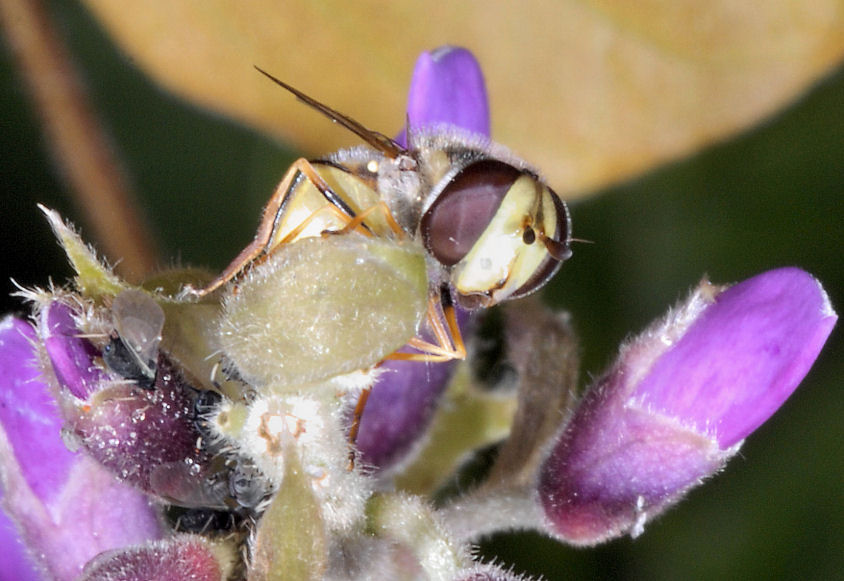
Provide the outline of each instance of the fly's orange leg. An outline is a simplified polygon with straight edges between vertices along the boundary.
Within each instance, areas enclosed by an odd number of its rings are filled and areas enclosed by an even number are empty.
[[[370,234],[370,231],[364,227],[364,221],[374,214],[380,212],[389,227],[399,240],[406,238],[406,233],[396,221],[386,203],[382,200],[353,217],[345,227],[335,233],[339,234],[343,234],[357,229],[365,234]]]
[[[447,289],[442,289],[439,297],[429,297],[426,321],[434,336],[435,344],[418,337],[414,337],[406,344],[420,352],[418,353],[394,352],[385,359],[425,362],[441,362],[466,358],[466,350],[456,318],[456,314]]]
[[[360,394],[353,413],[353,420],[349,431],[348,438],[352,448],[349,453],[349,459],[348,470],[353,470],[355,461],[355,454],[354,445],[357,439],[361,423],[363,413],[367,402],[371,392],[371,387],[366,387]]]

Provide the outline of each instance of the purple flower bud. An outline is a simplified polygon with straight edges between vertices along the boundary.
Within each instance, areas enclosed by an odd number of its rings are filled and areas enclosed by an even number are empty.
[[[412,131],[439,124],[450,124],[473,133],[490,136],[490,115],[484,78],[479,64],[470,51],[459,47],[445,46],[421,55],[417,60],[410,86],[407,109],[408,120]],[[397,140],[403,145],[407,145],[404,129]]]
[[[383,469],[393,465],[405,457],[428,425],[436,408],[436,403],[450,379],[455,367],[454,362],[431,364],[397,361],[391,361],[384,364],[386,371],[374,388],[362,419],[357,445],[364,463]],[[474,56],[466,49],[446,46],[422,54],[417,61],[410,87],[407,110],[410,126],[413,130],[437,124],[450,124],[468,131],[489,136],[489,106],[482,72]],[[468,314],[459,314],[461,328],[467,329]],[[397,140],[406,146],[406,134],[403,130]]]
[[[99,355],[91,343],[80,336],[71,308],[60,302],[55,302],[41,311],[40,334],[59,384],[78,399],[85,399],[96,390],[105,377],[101,369],[94,364],[94,357]]]
[[[588,392],[541,469],[539,495],[551,530],[565,541],[582,545],[593,544],[629,531],[634,535],[640,533],[647,519],[656,516],[704,478],[713,474],[737,451],[742,439],[762,424],[788,398],[811,367],[837,319],[823,289],[810,275],[794,267],[766,272],[727,289],[703,283],[687,302],[622,349],[618,361]]]
[[[357,446],[364,464],[384,469],[394,465],[408,453],[432,417],[437,401],[447,385],[455,367],[452,362],[427,364],[403,361],[388,361],[382,366],[385,370],[375,386],[365,408],[357,441]]]
[[[71,307],[55,300],[42,311],[40,333],[59,383],[59,397],[68,432],[80,442],[91,456],[125,482],[179,504],[190,506],[195,504],[222,505],[222,498],[209,498],[210,491],[205,488],[206,469],[210,459],[197,445],[201,435],[195,422],[194,403],[195,391],[188,387],[180,373],[166,357],[159,355],[156,379],[150,389],[145,389],[112,370],[106,373],[97,362],[103,356],[76,328]]]
[[[146,496],[121,483],[86,456],[67,451],[60,434],[62,422],[48,388],[41,378],[33,343],[35,334],[26,322],[9,317],[0,322],[0,461],[0,486],[2,490],[2,506],[15,525],[17,534],[40,571],[54,579],[76,579],[86,562],[101,551],[158,538],[161,532],[157,517]],[[15,579],[34,579],[33,572],[16,569]],[[18,540],[10,537],[4,547],[20,546]],[[75,345],[66,356],[74,353]],[[67,367],[69,377],[73,368]]]
[[[229,563],[221,563],[220,557],[230,557],[204,539],[190,535],[180,535],[171,539],[138,547],[104,553],[89,563],[79,581],[93,581],[105,579],[109,581],[221,581],[228,578]]]

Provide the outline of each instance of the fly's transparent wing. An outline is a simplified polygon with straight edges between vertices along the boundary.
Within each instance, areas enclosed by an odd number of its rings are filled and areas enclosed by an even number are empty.
[[[113,340],[107,351],[106,361],[112,369],[131,379],[145,380],[150,383],[154,382],[157,356],[165,319],[164,312],[151,296],[139,290],[125,290],[115,297],[112,307],[112,316],[115,329],[120,343],[118,344]]]

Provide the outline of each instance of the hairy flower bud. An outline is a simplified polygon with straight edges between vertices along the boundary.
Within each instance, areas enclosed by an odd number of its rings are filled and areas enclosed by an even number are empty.
[[[66,422],[64,426],[67,438],[123,481],[175,504],[188,507],[199,506],[227,509],[232,506],[229,482],[231,467],[215,463],[197,423],[196,402],[201,392],[188,383],[182,372],[165,353],[156,350],[149,356],[154,359],[144,364],[123,345],[122,337],[113,334],[103,348],[96,347],[77,326],[77,320],[86,322],[95,328],[109,318],[59,300],[53,300],[41,309],[39,330],[48,358],[58,383],[57,399]],[[148,364],[152,368],[147,379],[139,368]]]
[[[283,245],[264,262],[251,269],[224,298],[219,334],[223,351],[242,377],[258,390],[270,389],[281,391],[371,366],[405,344],[416,332],[425,313],[427,290],[424,256],[419,248],[387,239],[365,237],[354,233],[346,236],[311,237]]]
[[[178,535],[164,541],[103,553],[89,563],[79,581],[223,581],[229,578],[235,558],[235,552],[232,547],[210,542],[200,537],[191,535]]]
[[[470,569],[459,572],[455,578],[454,576],[454,581],[528,581],[528,578],[500,568],[493,565],[478,565]]]
[[[108,373],[95,359],[103,355],[83,338],[73,322],[73,312],[67,304],[55,300],[42,311],[42,337],[47,347],[47,352],[60,384],[60,399],[69,430],[96,459],[123,479],[145,490],[149,490],[152,471],[172,462],[181,462],[196,457],[195,444],[198,433],[192,422],[192,405],[174,369],[164,360],[159,362],[160,369],[154,389],[145,389],[115,373]],[[73,361],[74,366],[63,367],[65,361]]]
[[[408,96],[407,115],[411,130],[439,124],[449,124],[467,131],[490,137],[490,113],[485,83],[482,71],[474,55],[468,50],[452,46],[444,46],[429,52],[422,53],[416,62]],[[404,130],[397,140],[404,145],[408,144]]]
[[[792,267],[767,272],[726,289],[704,282],[684,304],[623,348],[615,365],[592,386],[541,469],[539,494],[551,531],[569,543],[590,545],[627,532],[637,536],[647,521],[681,498],[688,490],[719,470],[737,451],[742,439],[764,422],[796,388],[816,358],[837,318],[822,288],[810,275]]]

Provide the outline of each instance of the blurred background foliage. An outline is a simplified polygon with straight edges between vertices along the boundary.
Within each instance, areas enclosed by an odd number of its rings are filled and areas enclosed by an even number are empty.
[[[844,308],[844,266],[842,260],[844,204],[844,70],[838,68],[823,79],[800,100],[752,130],[572,204],[575,236],[595,243],[577,245],[573,256],[543,294],[549,304],[570,311],[583,340],[584,381],[604,368],[618,343],[660,314],[706,273],[714,282],[736,281],[780,265],[799,265],[819,277],[839,311]],[[594,550],[572,549],[531,534],[499,535],[484,544],[484,554],[546,579],[656,579],[701,578],[832,579],[844,572],[843,399],[844,351],[839,328],[800,389],[774,418],[753,435],[727,470],[647,529],[639,540],[621,539]],[[112,43],[94,19],[76,3],[54,1],[48,5],[86,79],[90,95],[135,186],[148,221],[159,240],[166,264],[189,264],[221,269],[251,237],[262,206],[296,154],[293,148],[261,136],[221,116],[198,110],[156,88]],[[64,181],[51,160],[28,97],[8,50],[0,50],[0,209],[0,239],[4,253],[0,279],[4,311],[21,311],[10,278],[25,286],[63,283],[70,273],[35,203],[44,203],[85,228]],[[367,103],[356,103],[348,113],[367,123]],[[481,62],[488,77],[495,77],[496,62]],[[320,67],[320,58],[338,58],[319,50],[311,66]],[[391,112],[397,130],[404,117],[400,110]],[[548,96],[547,116],[554,116],[553,95]],[[498,94],[492,90],[494,128]],[[402,63],[408,79],[413,62]],[[303,107],[298,115],[317,116]]]

